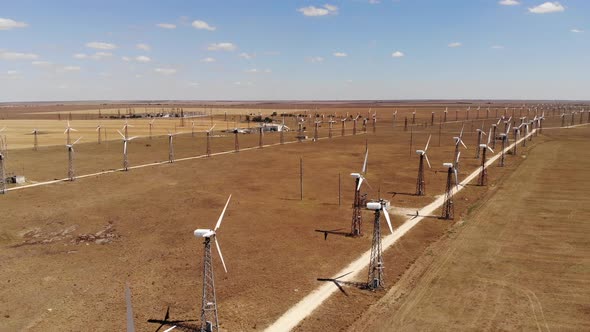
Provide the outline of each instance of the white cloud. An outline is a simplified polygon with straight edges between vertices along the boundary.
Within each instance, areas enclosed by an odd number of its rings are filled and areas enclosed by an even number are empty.
[[[131,59],[131,58],[127,56],[125,56],[121,57],[122,60],[127,62],[132,60]]]
[[[396,51],[392,53],[391,56],[395,58],[400,58],[405,56],[406,55],[402,52],[400,51]]]
[[[111,50],[117,48],[117,47],[115,44],[102,42],[90,42],[85,44],[86,47],[91,48],[105,50]]]
[[[238,81],[234,82],[234,85],[241,86],[251,86],[252,84],[252,82],[243,82]]]
[[[72,72],[76,72],[81,70],[81,67],[77,66],[66,66],[62,68],[63,71]]]
[[[333,5],[327,4],[323,5],[325,6],[320,7],[310,6],[297,9],[297,11],[302,13],[304,16],[313,17],[317,17],[329,15],[334,15],[338,13],[338,7]]]
[[[23,28],[28,26],[28,24],[24,22],[20,22],[12,20],[13,19],[4,18],[0,18],[0,30],[10,30],[16,28]]]
[[[0,59],[5,60],[34,60],[38,58],[40,57],[36,54],[30,53],[10,52],[5,52],[7,51],[0,50]]]
[[[558,12],[562,12],[566,9],[558,2],[546,2],[542,4],[531,8],[528,8],[529,12],[536,14],[542,14]]]
[[[307,57],[307,61],[311,62],[312,63],[320,63],[324,61],[324,58],[319,56],[315,56],[313,57]]]
[[[83,53],[77,53],[73,55],[73,58],[78,59],[87,59],[100,60],[104,58],[111,57],[113,56],[113,54],[109,52],[97,52],[96,54],[90,55]]]
[[[199,20],[196,20],[192,22],[192,26],[197,29],[203,30],[214,31],[216,30],[216,27],[210,26],[207,22]]]
[[[176,69],[170,68],[157,68],[153,70],[156,71],[154,72],[164,75],[172,75],[176,73],[177,71]]]
[[[239,57],[249,60],[255,57],[254,56],[254,55],[243,52],[239,54]]]
[[[150,51],[151,49],[151,48],[148,44],[142,43],[138,43],[140,44],[136,44],[136,48],[141,49],[139,50]]]
[[[206,48],[211,51],[216,51],[220,50],[225,51],[235,51],[237,48],[237,46],[232,43],[226,42],[223,42],[219,43],[215,43],[211,44]]]
[[[576,29],[578,28],[574,28],[570,30],[571,32],[576,33],[583,33],[584,31],[585,30]]]
[[[145,63],[147,63],[151,61],[151,58],[141,55],[143,56],[138,56],[134,59],[138,62]]]
[[[502,0],[498,2],[501,5],[507,6],[511,6],[520,5],[520,2],[516,0]]]
[[[161,28],[168,29],[175,29],[176,27],[176,25],[175,24],[165,23],[160,23],[156,24],[156,26]]]
[[[502,45],[494,45],[490,47],[493,49],[504,49],[504,46]]]
[[[47,67],[52,65],[52,63],[48,61],[32,61],[31,64],[35,66],[43,67]]]
[[[10,76],[14,76],[18,75],[19,72],[15,70],[9,70],[5,73]]]
[[[246,73],[258,73],[259,71],[258,69],[255,68],[251,69],[245,70]]]
[[[452,48],[461,47],[462,45],[462,43],[460,42],[453,42],[449,44],[448,43],[448,47]]]
[[[272,70],[267,68],[267,69],[264,70],[264,73],[272,73]]]
[[[211,57],[209,57],[202,59],[201,62],[208,63],[212,63],[216,61],[216,59]]]
[[[347,57],[348,55],[347,53],[343,52],[337,52],[333,53],[333,56],[338,57]]]

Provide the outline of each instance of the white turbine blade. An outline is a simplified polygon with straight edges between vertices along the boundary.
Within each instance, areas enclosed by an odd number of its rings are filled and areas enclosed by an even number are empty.
[[[393,234],[393,229],[390,218],[388,211],[384,208],[382,208],[382,211],[385,217],[389,228],[392,234]]]
[[[430,169],[431,167],[431,165],[427,156],[427,154],[424,154],[424,156],[426,160],[429,167]]]
[[[493,153],[495,153],[493,149],[486,145],[486,148]]]
[[[460,133],[459,138],[462,138],[463,133],[464,129],[464,125],[463,125]]]
[[[127,139],[126,138],[118,129],[117,131],[123,139]]]
[[[459,157],[460,159],[461,152],[459,151],[457,155],[456,161],[454,162],[458,163],[459,161]]]
[[[488,136],[487,145],[489,145],[491,141],[492,137],[492,130],[490,127],[490,131]],[[494,139],[495,141],[495,136]]]
[[[372,190],[372,188],[368,182],[368,180],[362,176],[361,177],[362,179],[371,190]]]
[[[69,127],[65,129],[64,134],[66,134],[70,128]]]
[[[364,179],[362,176],[358,178],[358,182],[356,190],[359,191],[361,187],[362,183]]]
[[[481,129],[481,133],[486,136],[488,135],[482,130]]]
[[[211,132],[215,126],[215,124],[207,131],[210,132]]]
[[[368,147],[365,154],[365,155],[362,171],[362,173],[365,173],[366,171],[368,159]]]
[[[219,244],[217,238],[217,236],[215,236],[215,242],[218,253],[224,269],[227,274],[227,269],[221,252]]]
[[[127,152],[127,140],[125,140],[124,143],[124,151],[123,151],[125,155]]]
[[[128,285],[126,285],[126,291],[125,289],[126,297],[126,306],[127,326],[127,332],[135,332],[134,320],[133,313],[131,298],[131,293],[130,289]]]
[[[165,330],[162,332],[169,332],[175,329],[176,327],[176,325],[172,326],[172,327]]]
[[[505,134],[508,135],[510,131],[511,125],[511,123],[509,123]]]
[[[454,170],[454,174],[457,188],[459,186],[458,175],[456,167]]]
[[[81,137],[77,139],[72,145],[76,144],[77,142],[81,140],[82,137]]]
[[[424,151],[426,152],[428,148],[430,140],[431,140],[431,135],[430,135],[426,144]]]
[[[4,127],[0,129],[0,132],[4,131],[6,128],[7,127]]]
[[[72,131],[77,131],[79,130],[72,128],[68,128]]]
[[[216,231],[218,230],[220,226],[225,212],[231,199],[231,195],[232,197],[231,193],[226,203],[224,208],[221,213],[214,229],[214,231]]]
[[[129,138],[126,140],[130,141],[139,137],[140,136],[134,136]]]
[[[466,150],[467,148],[467,147],[464,143],[462,139],[460,137],[460,142],[463,146]]]

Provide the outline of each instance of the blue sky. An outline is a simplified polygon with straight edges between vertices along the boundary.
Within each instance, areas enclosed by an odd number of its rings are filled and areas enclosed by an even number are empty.
[[[306,1],[268,0],[69,1],[0,0],[0,101],[132,99],[265,100],[290,99],[505,99],[590,99],[590,0],[545,1],[541,0],[355,0]]]

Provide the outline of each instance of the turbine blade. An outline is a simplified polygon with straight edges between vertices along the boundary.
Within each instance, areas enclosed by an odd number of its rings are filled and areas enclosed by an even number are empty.
[[[467,147],[464,143],[462,139],[460,139],[460,143],[462,144],[465,149],[469,149]]]
[[[134,319],[133,315],[133,311],[131,299],[131,293],[130,289],[128,285],[126,285],[125,294],[126,292],[126,306],[127,326],[127,332],[135,332]]]
[[[431,165],[427,156],[427,154],[424,154],[424,156],[426,160],[429,167],[430,169],[431,167]]]
[[[366,171],[368,159],[368,147],[367,147],[364,160],[362,171],[362,173],[365,173]]]
[[[384,215],[387,222],[389,228],[392,234],[393,234],[393,229],[390,218],[388,211],[384,208],[382,208],[382,211]]]
[[[426,144],[424,151],[426,152],[428,148],[430,140],[431,140],[431,135],[430,135]]]
[[[372,188],[366,179],[367,178],[362,177],[362,178],[368,187],[372,190]]]
[[[117,131],[123,139],[127,139],[126,138],[118,129]]]
[[[172,326],[172,327],[165,330],[162,332],[169,332],[175,329],[176,327],[176,325]]]
[[[462,138],[463,133],[464,129],[464,124],[463,124],[459,137],[460,138]]]
[[[227,269],[221,252],[219,244],[217,238],[217,236],[215,236],[215,242],[218,253],[224,269],[227,274]]]
[[[362,176],[360,177],[359,178],[356,190],[359,191],[361,187],[362,183],[364,179]]]
[[[77,139],[72,145],[76,144],[77,142],[81,140],[82,137],[81,137]]]
[[[487,149],[493,153],[495,153],[493,149],[488,146],[486,146]]]
[[[124,144],[124,152],[123,150],[124,154],[127,154],[127,142],[125,139]]]
[[[454,169],[454,174],[457,188],[459,185],[458,176],[457,169]]]
[[[231,199],[231,195],[232,197],[231,193],[226,203],[224,208],[221,213],[214,229],[214,231],[216,231],[218,230],[220,226],[225,212]]]
[[[456,162],[457,164],[459,161],[459,157],[460,159],[461,152],[459,151],[457,155]]]

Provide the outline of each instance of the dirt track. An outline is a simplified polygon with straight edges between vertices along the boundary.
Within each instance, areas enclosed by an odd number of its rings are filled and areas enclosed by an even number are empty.
[[[349,331],[436,330],[590,330],[590,241],[590,208],[586,201],[590,193],[590,183],[585,172],[590,166],[590,154],[588,150],[589,128],[551,131],[547,142],[536,146],[519,168],[512,174],[472,213],[460,224],[456,225],[446,239],[428,248],[432,254],[423,256],[394,288],[349,328]]]

